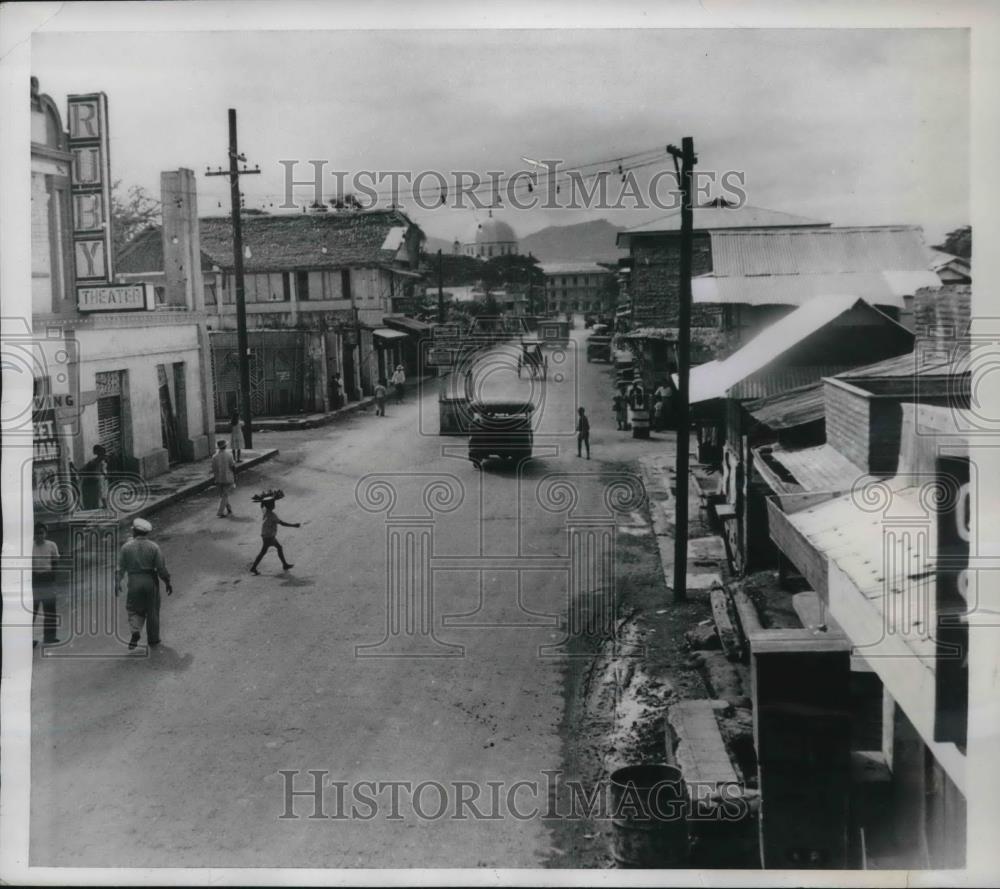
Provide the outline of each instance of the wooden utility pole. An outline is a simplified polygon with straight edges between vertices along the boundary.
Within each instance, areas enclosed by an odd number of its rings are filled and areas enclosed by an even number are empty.
[[[437,252],[438,258],[438,322],[443,324],[446,320],[445,315],[445,308],[443,292],[443,253],[440,248]]]
[[[241,225],[241,195],[239,185],[239,176],[260,173],[259,165],[252,170],[246,167],[246,157],[238,152],[236,110],[228,109],[229,140],[229,170],[206,171],[206,176],[228,176],[230,180],[233,235],[236,306],[240,383],[240,411],[244,426],[245,447],[252,448],[252,410],[250,392],[249,348],[246,321],[242,232]],[[238,165],[240,161],[245,162],[242,171]]]
[[[691,181],[693,167],[697,161],[692,137],[683,137],[681,150],[669,145],[667,151],[681,162],[679,175],[682,198],[681,219],[678,337],[678,390],[676,454],[675,553],[673,596],[675,602],[686,602],[687,559],[690,419],[689,414],[689,387],[691,308],[692,299],[691,288],[693,214]]]

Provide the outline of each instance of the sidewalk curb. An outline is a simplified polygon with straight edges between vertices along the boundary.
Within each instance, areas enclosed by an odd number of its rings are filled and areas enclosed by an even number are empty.
[[[300,419],[292,418],[271,420],[263,419],[253,421],[253,432],[270,432],[291,431],[316,428],[330,424],[343,417],[372,406],[374,402],[374,397],[367,397],[362,400],[325,414],[313,415]],[[216,435],[229,435],[229,426],[216,426]]]
[[[145,517],[188,497],[213,487],[214,482],[210,477],[201,481],[190,484],[134,512],[121,516],[117,521],[119,527],[128,526],[137,517]],[[252,458],[247,459],[234,467],[236,475],[255,467],[271,459],[279,454],[279,450],[273,447]]]
[[[254,419],[252,423],[253,432],[269,432],[292,431],[317,428],[333,423],[340,418],[374,406],[374,396],[367,396],[356,402],[353,402],[339,409],[320,414],[310,414],[300,419],[292,417],[270,419],[266,418]],[[412,387],[408,385],[408,392],[415,391],[419,398],[425,384],[439,378],[432,375],[428,375],[412,380]],[[228,435],[230,428],[224,422],[215,426],[215,435]]]

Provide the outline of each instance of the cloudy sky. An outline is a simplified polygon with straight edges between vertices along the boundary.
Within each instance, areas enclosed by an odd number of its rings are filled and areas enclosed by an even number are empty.
[[[110,105],[113,177],[158,192],[159,171],[185,166],[198,172],[202,214],[228,210],[227,181],[199,175],[227,161],[227,108],[238,108],[241,149],[263,174],[243,180],[248,207],[278,208],[285,178],[281,160],[296,160],[324,159],[331,169],[517,171],[521,157],[562,159],[571,165],[632,154],[694,136],[700,170],[745,172],[748,203],[846,224],[911,223],[924,225],[930,240],[969,219],[969,44],[965,30],[623,30],[220,32],[186,33],[36,34],[32,40],[32,72],[63,110],[67,94],[105,91]],[[507,210],[500,212],[521,235],[546,226],[603,217],[627,226],[664,214],[661,210]],[[424,211],[402,201],[429,234],[451,240],[473,228],[477,213],[447,209]],[[639,180],[669,166],[665,153],[661,163],[635,172]]]

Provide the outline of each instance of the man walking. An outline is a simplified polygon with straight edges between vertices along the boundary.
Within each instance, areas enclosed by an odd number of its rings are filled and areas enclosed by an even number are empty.
[[[33,608],[33,619],[42,611],[43,644],[55,644],[60,641],[56,635],[58,621],[56,605],[56,578],[55,571],[60,555],[57,545],[47,538],[47,526],[40,522],[34,525],[32,573]],[[32,645],[37,646],[37,640]]]
[[[394,386],[397,402],[401,404],[403,400],[405,381],[405,372],[402,364],[398,364],[391,378],[391,382]]]
[[[132,631],[128,649],[133,650],[137,645],[145,622],[147,629],[147,639],[150,646],[161,644],[159,616],[160,604],[159,579],[163,578],[168,596],[172,594],[172,584],[160,547],[146,536],[152,531],[152,526],[146,519],[136,518],[132,524],[133,539],[123,545],[119,553],[116,575],[116,596],[120,592],[122,578],[128,577],[126,605],[129,625]]]
[[[577,442],[578,458],[582,456],[582,449],[585,444],[587,455],[586,459],[590,460],[590,445],[589,440],[590,424],[584,408],[580,407],[578,410],[577,433]]]
[[[217,451],[212,459],[213,478],[219,495],[219,501],[217,517],[225,517],[233,513],[229,501],[229,493],[235,486],[235,461],[232,453],[227,450],[226,440],[219,439],[217,443]]]

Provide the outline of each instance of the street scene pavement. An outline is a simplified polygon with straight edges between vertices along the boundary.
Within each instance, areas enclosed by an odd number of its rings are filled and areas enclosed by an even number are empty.
[[[614,431],[608,365],[577,362],[572,346],[546,383],[535,452],[548,453],[517,469],[488,465],[479,473],[467,462],[465,439],[417,434],[421,423],[436,422],[437,392],[433,383],[398,405],[390,400],[384,419],[365,412],[318,430],[258,435],[257,447],[279,447],[280,456],[240,477],[231,518],[216,518],[214,494],[206,491],[151,518],[176,590],[162,605],[163,645],[117,656],[86,658],[88,639],[75,640],[38,662],[33,678],[32,843],[38,864],[284,866],[540,866],[555,854],[553,834],[538,817],[517,817],[506,809],[511,785],[528,781],[511,798],[517,815],[546,807],[545,770],[561,770],[561,729],[569,585],[558,567],[566,546],[566,513],[540,507],[536,488],[549,473],[577,473],[569,480],[581,504],[602,497],[602,468],[658,446]],[[387,579],[407,555],[386,555],[387,523],[409,515],[431,516],[434,555],[448,557],[425,601],[433,610],[434,638],[405,629],[388,645]],[[388,817],[389,792],[380,795],[377,815],[358,803],[360,817],[316,818],[315,799],[299,795],[287,809],[286,791],[312,789],[311,769],[349,786],[341,808],[349,812],[356,782],[435,782],[448,790],[446,814],[438,790],[428,786],[414,802],[402,794],[397,820]],[[266,555],[257,577],[247,571],[259,545],[260,510],[250,494],[270,486],[284,490],[277,514],[301,529],[281,528],[279,536],[293,569],[283,572],[275,554]],[[572,424],[578,403],[590,409],[594,460],[577,459]],[[499,370],[486,375],[491,394],[529,393],[532,383],[517,380],[505,359],[494,359]],[[479,819],[468,808],[456,818],[454,784],[464,780],[481,791],[476,810],[495,817]],[[451,486],[434,513],[423,509],[426,486],[435,481]],[[516,557],[555,557],[556,570],[519,570]],[[320,805],[321,814],[335,814],[339,803],[330,789]],[[364,477],[376,476],[389,487],[363,495]],[[501,782],[500,808],[491,805],[487,781]],[[123,607],[118,603],[119,633],[125,634]]]

